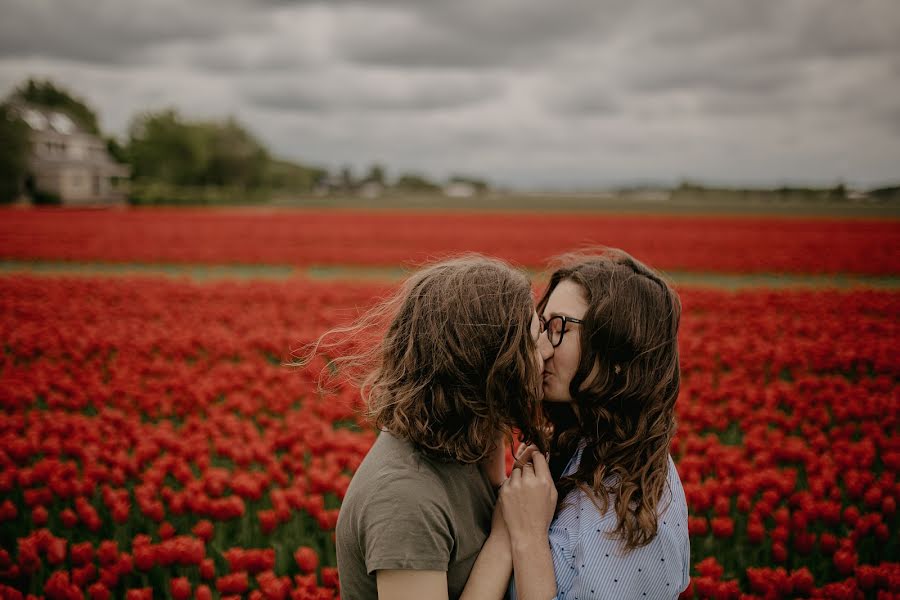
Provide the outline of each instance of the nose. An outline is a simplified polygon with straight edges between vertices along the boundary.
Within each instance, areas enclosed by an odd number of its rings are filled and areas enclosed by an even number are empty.
[[[546,334],[542,334],[538,340],[538,348],[541,356],[544,361],[548,360],[552,357],[554,353],[554,349],[548,338]]]

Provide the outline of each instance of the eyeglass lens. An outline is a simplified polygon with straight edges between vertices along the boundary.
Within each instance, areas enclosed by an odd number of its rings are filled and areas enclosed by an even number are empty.
[[[546,324],[548,339],[553,347],[557,347],[561,343],[564,330],[564,319],[560,316],[553,316]]]

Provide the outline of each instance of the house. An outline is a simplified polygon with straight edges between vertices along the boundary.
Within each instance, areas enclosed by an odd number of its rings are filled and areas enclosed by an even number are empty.
[[[23,121],[29,126],[31,148],[28,159],[28,173],[25,183],[25,192],[31,196],[42,195],[58,198],[61,203],[70,205],[103,203],[110,204],[125,202],[130,168],[113,160],[109,154],[105,143],[101,138],[80,128],[68,115],[54,110],[24,105],[15,107]]]
[[[448,197],[455,198],[470,198],[478,194],[478,190],[474,184],[468,182],[458,181],[452,181],[443,187],[443,194]]]

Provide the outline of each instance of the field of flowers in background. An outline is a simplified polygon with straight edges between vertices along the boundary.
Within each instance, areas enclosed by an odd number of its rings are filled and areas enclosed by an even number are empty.
[[[358,400],[352,388],[321,398],[314,390],[319,363],[306,371],[283,366],[291,351],[390,292],[393,282],[314,281],[306,279],[200,282],[147,276],[89,277],[72,275],[62,277],[0,276],[0,332],[5,347],[0,362],[0,597],[34,594],[54,598],[333,598],[339,595],[332,533],[343,492],[375,436],[357,414]],[[899,494],[900,292],[893,289],[746,289],[734,291],[678,286],[685,310],[680,341],[684,385],[678,404],[679,430],[672,449],[689,503],[693,578],[685,597],[716,598],[891,598],[900,594]],[[467,215],[374,214],[94,211],[4,211],[0,223],[0,259],[138,262],[393,265],[461,249],[485,251],[535,266],[573,240],[621,246],[655,266],[686,271],[832,273],[896,276],[900,270],[900,228],[895,222],[807,220]]]

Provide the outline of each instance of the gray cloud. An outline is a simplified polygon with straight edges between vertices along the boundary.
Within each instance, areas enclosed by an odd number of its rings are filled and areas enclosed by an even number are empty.
[[[461,0],[453,2],[385,2],[386,10],[373,12],[371,3],[345,9],[347,18],[336,32],[336,48],[342,57],[361,64],[418,68],[492,68],[513,65],[526,68],[544,63],[556,55],[569,41],[604,35],[613,30],[617,17],[628,12],[627,4],[582,0],[567,3],[564,8],[549,3],[500,0],[487,3],[474,0]]]
[[[259,25],[259,19],[243,5],[232,0],[180,2],[176,0],[156,0],[149,2],[138,0],[3,0],[3,18],[0,22],[0,57],[50,57],[104,64],[128,64],[140,61],[143,50],[174,41],[211,39],[243,29],[251,29]]]
[[[345,111],[434,111],[458,109],[495,98],[503,90],[496,81],[465,75],[420,75],[409,77],[388,73],[365,74],[351,71],[334,77],[327,73],[310,73],[302,81],[290,83],[259,79],[244,92],[244,96],[257,107],[285,111],[336,112]]]

